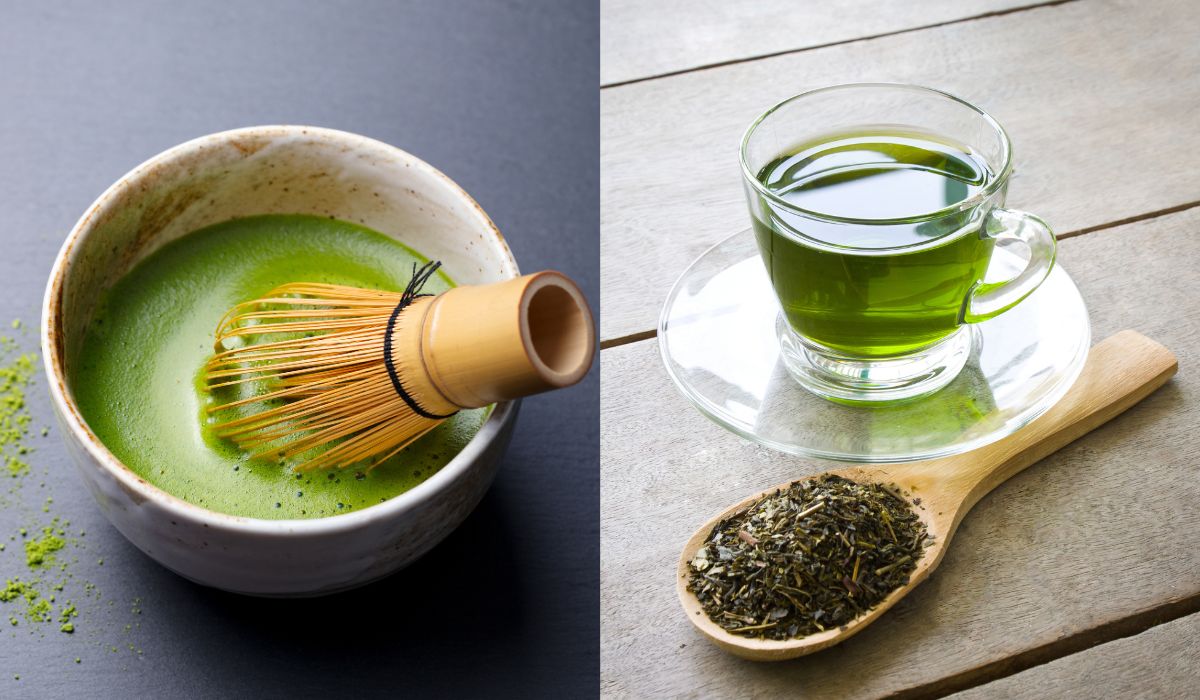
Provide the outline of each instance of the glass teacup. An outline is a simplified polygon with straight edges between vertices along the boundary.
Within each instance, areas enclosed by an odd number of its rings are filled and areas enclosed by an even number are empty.
[[[741,146],[743,181],[758,245],[782,310],[777,325],[784,363],[792,375],[809,390],[828,399],[856,402],[892,401],[926,395],[948,384],[960,371],[971,352],[970,325],[1004,313],[1030,294],[1048,275],[1055,261],[1055,239],[1048,225],[1034,215],[1002,208],[1012,165],[1008,136],[994,119],[969,103],[934,89],[896,84],[849,84],[804,92],[771,108],[748,128]],[[997,242],[1027,247],[1029,260],[1017,277],[1001,282],[984,281]]]

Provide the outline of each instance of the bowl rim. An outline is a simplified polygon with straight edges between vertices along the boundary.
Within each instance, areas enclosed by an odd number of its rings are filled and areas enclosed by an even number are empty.
[[[41,353],[53,405],[61,423],[70,435],[63,438],[77,440],[94,463],[136,501],[151,501],[175,517],[193,520],[207,527],[260,536],[326,535],[355,530],[374,522],[392,520],[416,508],[475,468],[488,447],[501,436],[508,423],[514,420],[519,401],[497,403],[483,425],[457,455],[434,474],[411,489],[379,503],[348,513],[308,519],[267,519],[233,515],[192,504],[152,484],[121,462],[86,424],[69,388],[57,344],[62,334],[60,313],[61,297],[77,245],[91,230],[92,222],[113,208],[117,193],[134,185],[150,172],[208,147],[229,143],[246,136],[278,138],[318,136],[360,151],[378,150],[431,174],[465,203],[474,216],[493,236],[489,243],[502,254],[502,271],[513,277],[520,275],[516,261],[498,228],[476,201],[444,173],[404,150],[369,137],[330,128],[300,125],[264,125],[232,129],[198,137],[164,150],[131,169],[107,188],[84,212],[65,239],[52,266],[44,296],[39,332]]]

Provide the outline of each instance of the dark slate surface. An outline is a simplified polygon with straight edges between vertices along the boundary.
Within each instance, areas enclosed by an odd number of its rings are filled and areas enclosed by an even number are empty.
[[[211,2],[5,3],[0,11],[0,331],[34,350],[41,295],[54,256],[75,219],[110,183],[147,157],[198,135],[257,123],[308,123],[357,132],[401,146],[445,171],[475,197],[505,233],[523,269],[558,268],[577,278],[598,308],[598,9],[594,1]],[[192,585],[143,556],[104,520],[77,477],[53,423],[41,374],[31,392],[33,469],[0,512],[0,577],[27,576],[17,528],[38,526],[55,515],[68,520],[80,544],[67,550],[67,596],[81,607],[75,635],[60,634],[56,624],[7,623],[21,603],[0,604],[0,697],[138,697],[591,696],[598,688],[598,370],[579,387],[527,400],[498,480],[479,509],[459,531],[418,564],[380,583],[337,597],[304,601],[253,600]],[[18,317],[26,331],[8,327]]]

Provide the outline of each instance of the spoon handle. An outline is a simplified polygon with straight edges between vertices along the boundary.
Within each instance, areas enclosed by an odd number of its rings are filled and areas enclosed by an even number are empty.
[[[975,451],[942,459],[919,463],[893,470],[899,482],[926,486],[922,491],[940,491],[938,499],[953,507],[955,524],[981,498],[1002,482],[1120,414],[1160,387],[1176,372],[1178,365],[1173,353],[1158,343],[1132,330],[1124,330],[1093,346],[1079,377],[1061,400],[1041,416],[1013,434]]]

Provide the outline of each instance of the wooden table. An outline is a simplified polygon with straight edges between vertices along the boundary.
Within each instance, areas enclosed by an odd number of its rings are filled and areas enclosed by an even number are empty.
[[[601,185],[602,258],[601,689],[612,697],[926,697],[961,692],[963,697],[1197,697],[1200,675],[1200,379],[1194,369],[1200,350],[1200,18],[1195,2],[1096,0],[939,0],[919,3],[858,0],[725,2],[715,0],[602,0]],[[709,423],[676,392],[661,364],[654,335],[657,316],[672,281],[707,247],[748,225],[735,154],[740,132],[764,108],[807,87],[866,80],[928,84],[962,96],[996,115],[1014,141],[1016,166],[1007,201],[1047,218],[1062,238],[1059,257],[1087,300],[1095,339],[1132,327],[1166,344],[1179,355],[1180,373],[1168,385],[1124,415],[1002,485],[972,510],[936,574],[875,625],[837,648],[795,661],[765,666],[735,659],[705,642],[682,616],[674,592],[674,565],[683,542],[709,515],[748,493],[832,466],[759,448]]]

